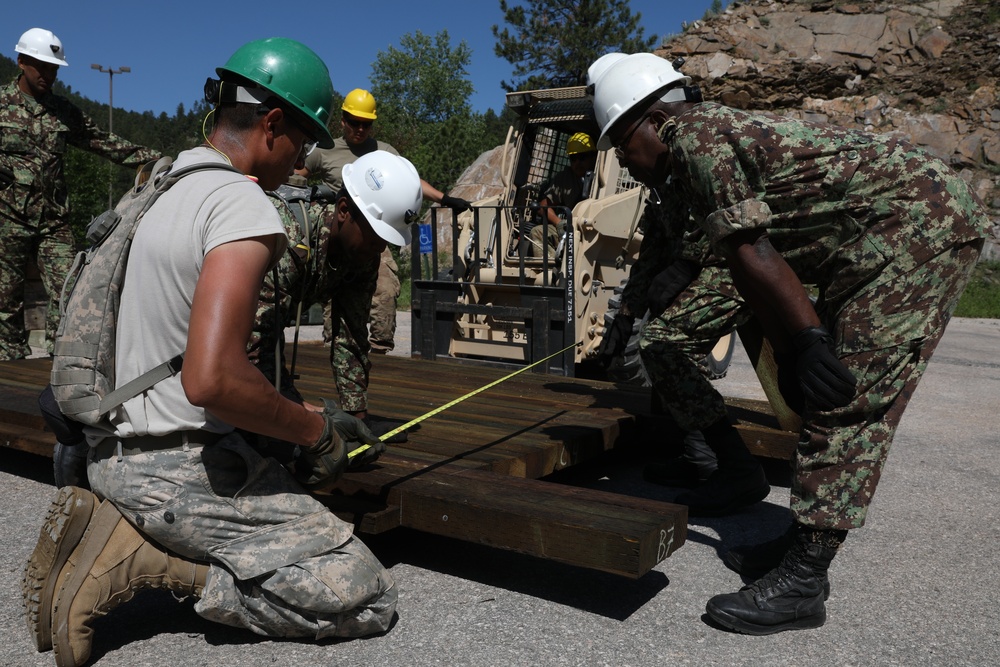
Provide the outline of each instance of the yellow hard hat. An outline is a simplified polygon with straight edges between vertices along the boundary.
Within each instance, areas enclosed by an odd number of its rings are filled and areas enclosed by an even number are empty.
[[[597,150],[590,135],[582,132],[578,132],[570,137],[567,143],[567,155],[592,152]]]
[[[366,90],[358,88],[351,91],[346,97],[342,106],[342,110],[353,116],[372,120],[376,120],[376,105],[374,97]]]

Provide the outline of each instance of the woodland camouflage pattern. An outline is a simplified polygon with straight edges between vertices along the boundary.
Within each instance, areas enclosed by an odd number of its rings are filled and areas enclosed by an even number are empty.
[[[158,158],[159,154],[101,130],[66,98],[49,93],[37,99],[22,93],[15,81],[0,89],[0,171],[9,177],[0,176],[0,227],[4,248],[0,261],[0,360],[23,358],[29,353],[23,321],[25,266],[37,260],[49,301],[46,322],[47,340],[53,340],[58,321],[58,299],[65,276],[73,260],[75,248],[68,222],[69,205],[64,170],[64,159],[68,146],[74,146],[126,166],[138,166]]]
[[[269,193],[288,234],[288,249],[275,269],[265,276],[248,352],[252,362],[273,382],[278,358],[275,345],[280,344],[281,389],[286,392],[294,385],[284,357],[284,326],[293,325],[298,304],[302,302],[304,310],[314,303],[332,302],[333,321],[331,351],[331,364],[343,411],[354,412],[367,410],[367,391],[370,366],[367,323],[378,270],[378,258],[361,264],[341,255],[336,249],[329,254],[329,218],[336,214],[334,203],[312,202],[306,205],[311,230],[309,239],[288,206],[301,206],[298,200],[287,203],[274,193]],[[275,283],[278,287],[277,305],[275,299]],[[306,252],[306,247],[313,249],[311,255]]]
[[[814,284],[819,292],[817,311],[823,323],[834,334],[838,355],[858,379],[858,397],[848,407],[821,413],[807,406],[794,472],[791,506],[798,522],[824,529],[850,529],[862,526],[900,417],[964,289],[988,231],[987,216],[969,186],[938,159],[896,138],[749,113],[714,104],[698,104],[675,118],[676,126],[664,137],[672,152],[672,182],[679,200],[687,204],[694,224],[685,224],[681,246],[664,252],[702,254],[702,263],[710,265],[660,318],[653,318],[643,342],[643,360],[651,374],[679,379],[672,385],[657,384],[665,403],[683,428],[703,428],[725,411],[721,397],[707,381],[699,381],[689,365],[706,353],[705,345],[749,317],[725,270],[698,249],[706,236],[717,256],[727,253],[727,238],[738,229],[765,229],[771,242],[805,284]],[[687,223],[689,210],[673,198],[674,214]]]

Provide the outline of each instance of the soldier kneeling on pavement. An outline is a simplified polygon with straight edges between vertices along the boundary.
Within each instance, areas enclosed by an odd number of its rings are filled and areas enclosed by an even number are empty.
[[[330,407],[321,410],[284,398],[251,363],[246,352],[263,277],[283,255],[288,237],[265,191],[279,187],[314,143],[332,145],[328,126],[333,88],[327,67],[313,51],[294,40],[274,38],[244,44],[217,72],[221,80],[213,111],[214,127],[202,146],[180,153],[174,167],[214,162],[237,169],[205,169],[179,180],[146,211],[132,244],[117,321],[116,389],[183,351],[183,369],[123,403],[110,418],[110,431],[88,426],[88,478],[94,493],[70,485],[57,492],[25,570],[22,588],[29,631],[38,651],[54,649],[57,667],[78,667],[90,659],[94,622],[144,588],[157,586],[196,599],[194,610],[205,619],[272,637],[354,637],[387,631],[395,612],[397,591],[391,575],[347,525],[307,491],[331,485],[354,461],[347,453],[368,444],[369,462],[384,448],[360,419]],[[302,451],[293,472],[257,452],[238,432],[247,431],[294,443]]]

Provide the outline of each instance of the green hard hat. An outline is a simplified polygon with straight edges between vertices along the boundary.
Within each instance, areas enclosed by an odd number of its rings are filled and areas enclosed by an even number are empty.
[[[307,120],[312,127],[320,147],[329,148],[333,146],[333,138],[327,126],[330,119],[333,96],[333,88],[328,68],[318,55],[302,43],[286,38],[269,38],[250,42],[239,48],[229,59],[225,65],[216,69],[218,75],[224,81],[243,79],[272,93]]]

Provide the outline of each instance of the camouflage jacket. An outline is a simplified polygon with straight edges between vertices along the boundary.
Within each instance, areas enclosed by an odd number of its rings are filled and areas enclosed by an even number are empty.
[[[647,200],[640,222],[643,237],[637,259],[629,271],[629,278],[622,295],[622,301],[632,315],[641,318],[647,309],[647,293],[651,282],[655,276],[670,264],[679,259],[687,259],[703,265],[716,264],[722,262],[712,254],[704,232],[692,222],[690,210],[679,189],[670,182],[658,187],[651,201]]]
[[[665,137],[672,154],[672,181],[677,184],[695,219],[717,252],[724,254],[726,240],[735,230],[765,228],[772,243],[804,283],[816,283],[826,301],[844,300],[864,286],[896,277],[956,244],[988,236],[988,222],[981,203],[964,181],[938,159],[898,138],[738,110],[707,103],[693,106],[677,117],[675,129]]]
[[[63,217],[68,210],[67,189],[64,173],[64,160],[67,146],[71,145],[103,157],[123,166],[139,166],[160,157],[159,153],[132,143],[100,129],[78,108],[63,97],[50,93],[36,99],[23,93],[15,81],[0,89],[0,165],[13,173],[14,187],[0,188],[0,195],[10,203],[10,210],[18,210],[27,205],[29,198],[36,201],[40,196],[51,209],[53,217]]]
[[[308,234],[289,207],[302,205],[293,196],[289,202],[273,193],[268,193],[281,218],[288,236],[288,248],[276,267],[265,276],[248,350],[251,361],[273,382],[278,362],[282,365],[282,389],[294,384],[284,359],[284,327],[294,325],[299,303],[306,310],[311,304],[332,301],[334,327],[331,353],[336,383],[343,404],[366,400],[370,362],[368,358],[367,326],[369,310],[378,270],[378,257],[359,266],[335,252],[329,253],[329,217],[334,215],[334,203],[312,202],[307,205]]]

